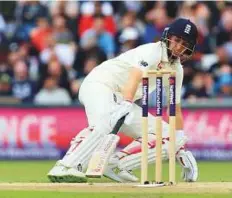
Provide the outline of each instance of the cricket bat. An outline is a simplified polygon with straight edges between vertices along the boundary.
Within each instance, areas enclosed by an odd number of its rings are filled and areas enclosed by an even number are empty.
[[[111,155],[115,150],[120,139],[120,138],[117,134],[120,128],[124,122],[126,116],[125,116],[120,119],[119,119],[111,133],[105,136],[99,144],[92,155],[92,156],[89,162],[86,174],[87,177],[92,178],[101,178],[107,165],[109,159]]]

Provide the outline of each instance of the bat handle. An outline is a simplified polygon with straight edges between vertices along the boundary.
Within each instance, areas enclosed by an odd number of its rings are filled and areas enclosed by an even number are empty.
[[[111,134],[115,134],[116,135],[119,131],[120,128],[123,124],[127,115],[129,114],[127,112],[127,114],[118,120],[111,133]]]

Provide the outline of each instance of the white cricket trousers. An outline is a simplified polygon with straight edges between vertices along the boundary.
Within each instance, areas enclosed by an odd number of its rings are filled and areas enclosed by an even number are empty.
[[[86,114],[88,121],[89,126],[93,126],[100,125],[99,128],[105,121],[109,123],[110,117],[110,113],[114,109],[115,105],[123,100],[121,93],[115,91],[108,86],[102,83],[96,82],[84,81],[81,86],[79,94],[79,98],[80,102],[84,105]],[[133,138],[137,138],[141,137],[142,131],[141,117],[142,113],[142,109],[138,105],[134,104],[131,112],[133,116],[131,121],[129,125],[123,124],[120,130],[124,134]],[[148,117],[149,121],[149,133],[155,134],[155,122],[154,117],[150,113]],[[168,137],[168,123],[163,121],[163,137]]]

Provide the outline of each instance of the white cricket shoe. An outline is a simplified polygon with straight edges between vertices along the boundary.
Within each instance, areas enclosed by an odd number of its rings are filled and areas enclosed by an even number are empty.
[[[55,166],[51,169],[47,175],[49,179],[51,182],[66,183],[83,183],[87,182],[87,178],[86,178],[85,174],[79,171],[75,168],[72,168],[66,167],[63,165],[58,161]]]
[[[176,156],[176,157],[178,161],[182,167],[182,177],[184,181],[189,182],[195,182],[197,180],[198,176],[198,168],[197,163],[194,157],[190,151],[188,151],[180,150]]]
[[[125,181],[123,182],[138,182],[139,180],[134,174],[133,176],[133,172],[131,170],[127,171],[129,170],[121,170],[118,174],[119,177],[123,180]]]
[[[110,167],[112,166],[107,166],[105,170],[103,175],[108,178],[117,182],[123,183],[125,181],[121,178],[120,178],[114,169],[115,168]]]
[[[132,171],[118,169],[117,165],[119,160],[117,156],[116,155],[112,157],[111,157],[109,161],[109,163],[104,172],[104,176],[108,178],[121,183],[136,182],[139,180],[135,175],[134,176]]]
[[[135,174],[134,176],[132,171],[124,170],[118,170],[117,168],[113,168],[109,166],[108,166],[104,172],[104,176],[117,182],[124,183],[132,182],[136,182],[140,180],[135,176]]]

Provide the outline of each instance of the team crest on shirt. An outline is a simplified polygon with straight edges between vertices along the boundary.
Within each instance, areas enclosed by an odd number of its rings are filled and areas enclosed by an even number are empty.
[[[139,64],[144,67],[147,67],[148,65],[148,63],[146,61],[142,60],[142,62],[141,60]]]

